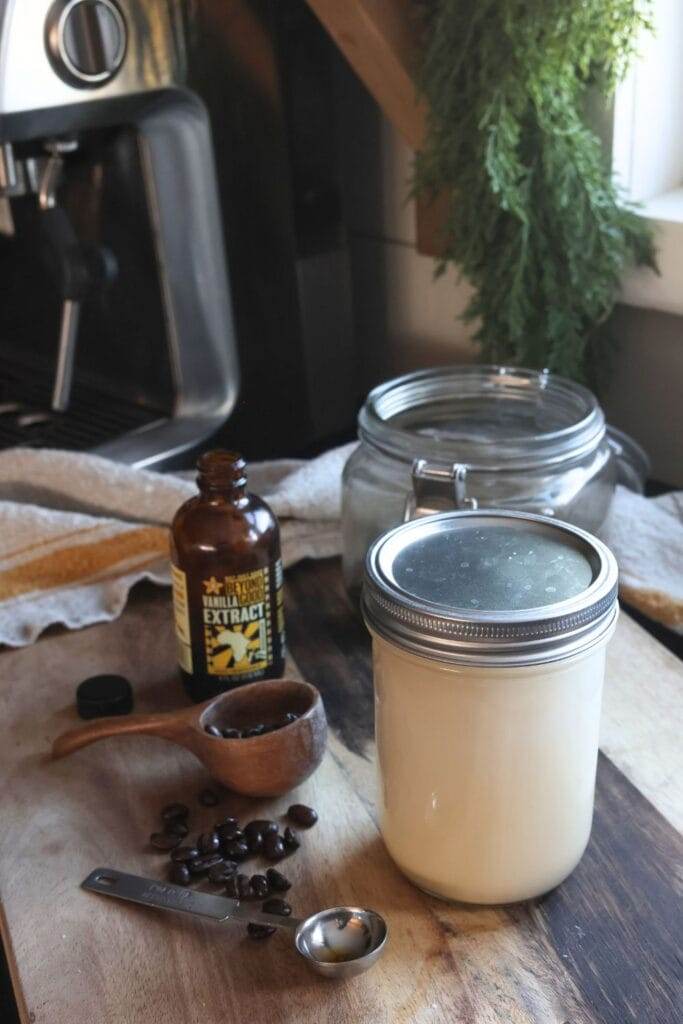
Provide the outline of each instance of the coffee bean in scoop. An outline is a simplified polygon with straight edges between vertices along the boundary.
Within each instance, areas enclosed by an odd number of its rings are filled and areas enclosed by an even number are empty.
[[[223,861],[212,866],[208,872],[208,880],[214,884],[222,884],[227,883],[230,878],[236,873],[237,865],[235,861]]]
[[[170,851],[180,844],[182,837],[177,835],[173,835],[166,832],[160,833],[156,832],[150,836],[150,842],[153,847],[160,851]]]
[[[268,833],[264,839],[263,848],[263,853],[268,860],[275,861],[279,861],[285,856],[286,852],[283,840],[277,833]]]
[[[196,875],[203,874],[209,871],[213,866],[223,862],[223,858],[220,854],[216,853],[201,856],[187,862],[187,867],[192,875]]]
[[[266,732],[266,726],[261,723],[255,726],[250,728],[243,731],[242,736],[244,738],[249,738],[259,736]]]
[[[188,886],[191,881],[191,874],[189,869],[185,863],[172,863],[170,870],[170,880],[175,884],[183,886]]]
[[[277,892],[287,892],[291,887],[291,882],[281,873],[276,869],[271,867],[267,869],[266,876],[270,890]]]
[[[226,739],[238,739],[242,737],[242,734],[240,730],[235,728],[224,728],[222,731],[222,737]]]
[[[221,729],[212,724],[210,724],[205,727],[205,731],[210,735],[216,738],[223,738],[223,734]]]
[[[300,847],[300,841],[296,832],[291,827],[286,827],[283,836],[283,840],[285,848],[288,853],[292,853]]]
[[[181,803],[171,803],[162,808],[161,815],[162,820],[167,823],[180,819],[185,820],[189,815],[189,807]]]
[[[171,853],[171,859],[173,862],[184,863],[195,859],[200,856],[199,849],[195,846],[177,846]]]
[[[261,909],[265,912],[274,914],[285,917],[290,916],[292,912],[292,909],[289,903],[282,899],[277,897],[272,897],[264,902]]]
[[[247,933],[249,937],[255,940],[262,940],[271,936],[277,930],[274,926],[251,923],[249,923],[247,927]]]
[[[266,876],[259,874],[254,874],[250,880],[251,888],[255,896],[263,898],[269,894],[269,885]]]
[[[198,794],[198,801],[202,806],[209,807],[215,806],[219,803],[219,798],[215,790],[207,787]]]
[[[312,808],[302,804],[296,804],[289,807],[286,815],[295,823],[302,827],[307,828],[311,827],[318,821],[318,813]]]
[[[204,855],[217,852],[220,848],[221,842],[217,832],[213,831],[214,832],[205,833],[199,836],[197,843],[200,853]]]

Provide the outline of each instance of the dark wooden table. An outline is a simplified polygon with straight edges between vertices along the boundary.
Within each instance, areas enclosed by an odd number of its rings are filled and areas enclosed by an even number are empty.
[[[323,766],[297,795],[317,805],[322,818],[291,865],[300,912],[335,902],[365,901],[386,914],[393,932],[390,950],[371,975],[335,986],[310,976],[279,935],[258,950],[232,931],[118,904],[79,891],[77,882],[102,861],[140,874],[161,870],[142,847],[159,804],[176,795],[191,800],[204,779],[188,753],[144,737],[106,742],[56,764],[44,758],[52,737],[73,721],[73,687],[79,678],[96,671],[122,671],[133,679],[140,710],[176,707],[183,700],[173,672],[172,630],[168,594],[143,588],[117,623],[47,637],[30,649],[0,655],[3,677],[0,760],[7,784],[0,799],[4,827],[0,835],[0,922],[22,1020],[37,1024],[214,1024],[243,1020],[313,1024],[675,1024],[681,1020],[681,897],[674,878],[681,867],[681,667],[675,658],[624,615],[610,650],[593,836],[586,854],[573,876],[545,898],[506,908],[471,908],[443,903],[418,892],[394,869],[383,848],[375,825],[370,642],[344,595],[337,561],[303,564],[287,572],[287,626],[296,668],[322,690],[331,727],[329,750]],[[240,813],[279,813],[283,800],[254,806],[227,796],[226,809]]]

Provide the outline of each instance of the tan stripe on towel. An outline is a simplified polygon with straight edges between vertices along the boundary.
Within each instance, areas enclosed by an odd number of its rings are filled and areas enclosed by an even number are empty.
[[[65,533],[42,538],[20,548],[15,549],[0,553],[0,562],[4,562],[24,554],[52,545],[61,543],[74,537],[85,535],[97,530],[101,530],[103,524],[94,525],[96,526],[75,529]]]
[[[44,591],[74,584],[101,573],[129,559],[144,556],[150,559],[168,554],[168,529],[160,527],[140,527],[92,543],[76,545],[27,562],[0,573],[0,601],[4,601],[32,591]]]
[[[649,617],[655,619],[673,630],[683,626],[683,602],[659,590],[630,586],[620,583],[620,594],[625,601]]]

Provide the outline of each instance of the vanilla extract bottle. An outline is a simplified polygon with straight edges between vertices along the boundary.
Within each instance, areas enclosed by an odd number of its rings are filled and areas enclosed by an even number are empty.
[[[237,453],[217,450],[203,454],[197,463],[199,494],[182,505],[172,522],[171,553],[174,607],[179,667],[185,687],[193,700],[202,701],[240,684],[283,675],[285,650],[282,568],[278,522],[264,500],[247,491],[246,461]]]

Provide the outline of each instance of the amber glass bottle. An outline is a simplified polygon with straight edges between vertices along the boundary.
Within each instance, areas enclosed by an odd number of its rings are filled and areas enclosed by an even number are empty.
[[[174,606],[180,670],[189,696],[197,702],[240,684],[281,675],[284,669],[285,642],[279,530],[276,518],[263,500],[247,491],[246,462],[236,453],[219,450],[208,452],[199,459],[197,481],[200,493],[180,507],[172,523],[171,552]]]

